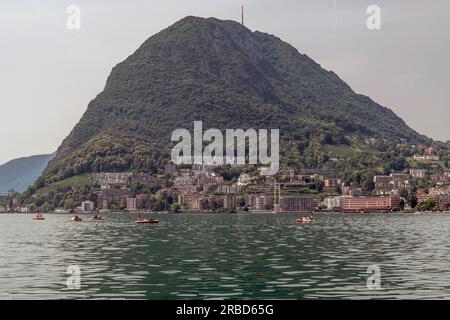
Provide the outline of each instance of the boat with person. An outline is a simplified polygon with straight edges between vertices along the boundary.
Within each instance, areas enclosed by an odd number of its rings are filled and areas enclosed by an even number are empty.
[[[80,222],[83,220],[77,215],[73,217],[72,216],[71,221],[76,222]]]
[[[154,224],[159,222],[159,220],[158,219],[148,218],[142,218],[141,214],[139,211],[137,214],[137,221],[136,219],[135,223],[140,224]]]
[[[310,223],[314,221],[312,216],[304,216],[304,217],[296,219],[297,222],[300,223]]]
[[[101,216],[95,215],[94,215],[92,219],[95,221],[104,221],[105,219],[106,218]]]
[[[35,215],[32,219],[33,220],[38,221],[45,220],[45,218],[44,218],[42,213],[39,213]]]

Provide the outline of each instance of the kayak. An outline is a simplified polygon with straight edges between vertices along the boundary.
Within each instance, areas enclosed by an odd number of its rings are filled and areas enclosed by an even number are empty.
[[[45,219],[44,217],[35,216],[31,219],[33,220],[38,221],[46,220]]]
[[[300,218],[295,220],[299,223],[306,223],[313,222],[313,220],[311,219],[304,218]]]
[[[139,220],[136,220],[135,223],[140,224],[154,224],[159,222],[159,220],[155,219],[143,219]]]

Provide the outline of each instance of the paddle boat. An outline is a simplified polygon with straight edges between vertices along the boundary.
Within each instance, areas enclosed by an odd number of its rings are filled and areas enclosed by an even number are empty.
[[[31,219],[36,221],[45,220],[45,218],[44,218],[42,213],[39,213],[37,214]]]
[[[297,222],[300,223],[309,223],[314,221],[312,217],[311,216],[309,217],[306,216],[301,218],[296,219]]]
[[[73,217],[72,216],[71,221],[77,222],[81,222],[83,220],[77,215]]]
[[[137,213],[137,221],[136,219],[135,223],[140,224],[154,224],[159,222],[159,220],[158,219],[148,218],[143,218],[141,217],[141,213]]]

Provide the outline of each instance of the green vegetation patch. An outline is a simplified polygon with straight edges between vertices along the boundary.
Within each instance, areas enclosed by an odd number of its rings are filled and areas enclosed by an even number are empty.
[[[39,190],[38,191],[37,193],[44,194],[49,193],[50,191],[57,192],[59,188],[60,189],[70,187],[76,187],[89,186],[93,184],[93,181],[90,174],[84,174],[84,175],[76,176],[60,181],[50,184],[50,185]]]

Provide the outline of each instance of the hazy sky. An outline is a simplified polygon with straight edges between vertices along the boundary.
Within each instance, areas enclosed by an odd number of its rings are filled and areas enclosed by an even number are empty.
[[[416,0],[234,0],[166,0],[162,1],[140,0],[117,1],[113,0],[0,0],[0,130],[1,140],[0,163],[23,156],[53,152],[81,117],[88,104],[102,89],[111,68],[131,54],[148,37],[188,15],[240,20],[241,4],[245,6],[246,27],[276,35],[291,44],[327,69],[334,71],[357,92],[368,95],[379,103],[392,109],[413,128],[435,139],[450,140],[450,0]],[[381,8],[381,30],[369,31],[366,25],[367,7],[374,4]],[[81,10],[81,30],[69,30],[66,25],[68,15],[66,11],[69,5],[78,5]]]

